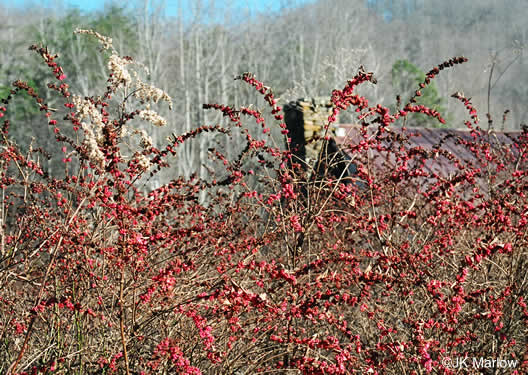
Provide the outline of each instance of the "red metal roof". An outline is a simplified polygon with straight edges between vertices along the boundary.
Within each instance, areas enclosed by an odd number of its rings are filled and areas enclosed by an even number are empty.
[[[375,166],[377,171],[389,171],[395,169],[403,164],[403,160],[398,158],[398,155],[412,155],[412,159],[407,162],[409,170],[420,170],[425,172],[425,181],[430,181],[438,179],[449,179],[472,167],[480,167],[485,160],[485,155],[479,145],[489,143],[494,153],[499,152],[504,161],[509,158],[514,161],[519,157],[519,149],[517,143],[521,132],[481,132],[481,134],[467,130],[440,128],[412,128],[390,127],[380,135],[376,127],[368,127],[366,134],[362,134],[360,125],[340,124],[338,134],[336,141],[351,157],[358,164]],[[521,162],[526,168],[526,158]],[[484,181],[478,181],[478,185],[483,185]],[[361,148],[365,143],[370,144]]]

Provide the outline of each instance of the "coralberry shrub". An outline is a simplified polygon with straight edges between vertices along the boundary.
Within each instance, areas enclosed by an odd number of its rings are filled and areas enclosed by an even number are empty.
[[[493,368],[496,373],[525,373],[528,365],[527,195],[528,132],[511,134],[506,142],[479,127],[477,114],[470,101],[460,94],[453,95],[469,110],[468,136],[455,140],[461,154],[445,147],[444,140],[430,149],[413,144],[413,132],[392,130],[393,122],[415,111],[443,121],[440,113],[415,103],[421,89],[396,114],[381,105],[371,105],[355,89],[373,80],[373,75],[362,70],[342,89],[332,92],[333,112],[326,126],[335,121],[339,111],[354,109],[362,126],[359,136],[344,145],[358,171],[351,182],[298,165],[286,143],[272,142],[272,126],[288,137],[280,107],[271,90],[247,72],[238,78],[261,94],[269,106],[271,124],[259,109],[206,103],[203,107],[223,112],[228,126],[203,126],[173,137],[159,149],[140,122],[162,127],[167,122],[152,108],[160,101],[172,106],[171,97],[142,80],[143,66],[114,50],[110,39],[89,30],[76,31],[98,39],[108,54],[108,87],[98,95],[82,98],[70,92],[65,71],[47,48],[32,45],[56,79],[47,86],[60,98],[63,108],[51,108],[30,86],[18,80],[0,108],[0,117],[9,112],[10,100],[23,91],[34,99],[61,152],[55,156],[36,143],[23,151],[10,136],[10,121],[3,121],[1,138],[0,345],[0,372],[11,374],[167,374],[238,374],[273,373],[334,374],[459,374],[455,359],[470,358],[466,372],[480,373],[472,359],[512,361],[509,368]],[[230,135],[234,128],[246,148],[232,161],[219,149],[208,150],[224,171],[208,180],[176,178],[154,189],[145,189],[144,180],[175,164],[178,147],[208,131]],[[458,56],[430,70],[420,88],[426,87],[442,70],[466,61]],[[430,167],[441,160],[451,166],[447,176]],[[64,168],[51,170],[45,160],[59,157]],[[254,120],[266,137],[258,136],[246,120]],[[333,161],[326,159],[324,167],[331,171]]]

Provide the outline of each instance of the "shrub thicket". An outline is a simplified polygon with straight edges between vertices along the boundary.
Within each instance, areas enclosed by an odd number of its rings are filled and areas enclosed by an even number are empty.
[[[4,121],[1,135],[0,372],[11,374],[111,374],[202,374],[302,373],[307,374],[425,374],[480,373],[492,359],[514,361],[493,364],[494,373],[526,373],[528,324],[527,235],[528,214],[526,161],[528,133],[519,133],[505,146],[491,141],[494,135],[481,129],[470,101],[459,94],[455,95],[468,109],[471,120],[465,121],[474,141],[462,143],[472,156],[464,160],[438,145],[430,150],[412,146],[408,136],[391,132],[391,123],[415,111],[442,120],[439,113],[414,102],[420,91],[396,114],[379,105],[370,106],[365,98],[355,93],[357,86],[373,80],[372,74],[360,70],[343,89],[332,92],[333,112],[330,123],[340,111],[355,108],[365,129],[375,127],[375,133],[364,131],[362,141],[347,144],[357,169],[356,184],[345,184],[327,175],[307,179],[310,170],[290,162],[291,152],[270,139],[259,140],[244,127],[246,117],[257,121],[266,135],[272,125],[288,134],[273,92],[249,73],[238,78],[262,94],[278,124],[269,125],[258,109],[214,104],[205,107],[221,111],[240,132],[235,142],[245,142],[245,151],[230,161],[221,150],[208,150],[224,169],[226,177],[205,181],[195,177],[178,179],[146,192],[143,180],[178,162],[173,156],[178,147],[208,131],[230,134],[231,128],[211,125],[173,136],[163,149],[154,147],[148,133],[134,128],[134,121],[148,121],[159,127],[166,122],[152,109],[159,100],[172,104],[169,96],[141,80],[143,67],[130,58],[118,55],[107,38],[91,31],[78,31],[95,36],[110,53],[107,91],[84,99],[70,93],[66,77],[54,54],[42,47],[32,46],[57,79],[47,87],[61,97],[65,108],[50,108],[26,83],[18,81],[0,109],[2,116],[15,96],[24,91],[35,100],[63,153],[50,156],[38,141],[24,151],[10,139],[10,121]],[[446,178],[429,171],[423,166],[439,157],[448,158],[456,172]],[[43,166],[44,158],[61,157],[65,170],[51,174]],[[442,70],[465,61],[455,57],[428,72],[424,87]],[[391,161],[390,168],[377,167],[371,157],[373,152]],[[247,169],[249,159],[261,169]]]

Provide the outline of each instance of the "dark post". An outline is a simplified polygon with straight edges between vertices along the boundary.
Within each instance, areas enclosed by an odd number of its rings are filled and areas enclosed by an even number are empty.
[[[330,138],[328,142],[324,140],[325,131],[324,126],[328,123],[328,119],[332,112],[332,104],[329,98],[321,97],[309,99],[300,99],[294,102],[292,101],[284,106],[285,122],[289,131],[290,147],[294,156],[294,162],[298,162],[305,168],[313,168],[315,173],[311,177],[324,173],[326,168],[335,177],[349,177],[355,172],[355,166],[350,165],[350,157],[339,148],[334,139],[336,127],[333,123],[327,134]]]

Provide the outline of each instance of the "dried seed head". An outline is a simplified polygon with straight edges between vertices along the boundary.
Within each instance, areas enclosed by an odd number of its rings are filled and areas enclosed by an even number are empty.
[[[136,157],[137,163],[140,169],[144,171],[151,167],[151,163],[150,161],[145,155],[141,154],[137,154]]]
[[[90,129],[94,137],[97,142],[103,142],[103,130],[104,126],[103,117],[101,113],[90,100],[83,99],[79,96],[73,96],[72,100],[74,104],[77,109],[76,116],[79,121],[88,120],[90,122],[83,122],[82,125],[85,130]]]
[[[142,102],[151,102],[157,103],[160,99],[165,101],[169,103],[169,109],[172,109],[172,99],[167,93],[162,90],[158,88],[141,81],[140,79],[136,79],[136,90],[133,95]]]
[[[94,134],[90,127],[86,127],[84,130],[85,134],[85,139],[83,143],[87,147],[89,160],[95,165],[100,167],[100,168],[104,167],[105,158],[103,153],[99,147],[98,143]]]
[[[152,143],[152,138],[148,135],[146,131],[142,129],[138,130],[136,130],[135,133],[140,135],[140,144],[142,148],[147,149],[151,147],[152,147],[153,141]]]
[[[154,125],[157,126],[161,126],[159,127],[166,125],[166,120],[162,117],[156,112],[152,110],[150,110],[149,106],[144,110],[140,111],[139,116],[143,119],[150,122]]]
[[[108,64],[108,68],[112,74],[110,79],[110,83],[116,88],[120,86],[121,84],[125,86],[129,85],[132,81],[131,76],[127,69],[127,65],[131,63],[131,61],[127,59],[121,57],[116,54],[112,54],[109,59]]]
[[[73,34],[83,34],[95,36],[99,41],[102,46],[103,49],[108,50],[106,49],[111,49],[113,50],[112,42],[112,38],[110,38],[100,34],[97,32],[93,30],[85,29],[76,29]]]

